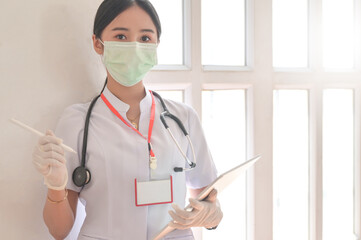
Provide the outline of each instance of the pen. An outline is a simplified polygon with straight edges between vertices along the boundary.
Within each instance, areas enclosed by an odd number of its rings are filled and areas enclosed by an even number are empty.
[[[11,121],[17,125],[29,131],[34,133],[39,136],[45,136],[44,134],[37,130],[32,128],[29,126],[13,118],[11,118]],[[65,150],[76,154],[77,152],[75,151],[70,147],[62,143],[61,145],[64,149]]]

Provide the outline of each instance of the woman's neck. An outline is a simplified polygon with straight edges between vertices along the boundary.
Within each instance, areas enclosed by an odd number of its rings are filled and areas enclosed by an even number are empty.
[[[108,81],[107,86],[110,91],[111,92],[119,99],[124,102],[130,105],[139,104],[142,99],[146,96],[145,89],[145,88],[142,81],[141,81],[133,86],[129,87],[122,86],[122,85],[115,81],[112,77],[108,75]]]

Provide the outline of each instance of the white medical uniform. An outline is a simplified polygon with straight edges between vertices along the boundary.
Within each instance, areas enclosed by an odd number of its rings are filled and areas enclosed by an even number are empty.
[[[163,109],[158,99],[155,97],[156,104],[155,119],[151,141],[158,165],[155,171],[149,168],[149,154],[147,141],[121,121],[106,105],[100,97],[93,108],[90,120],[87,151],[86,166],[91,171],[91,181],[83,189],[76,186],[72,180],[72,174],[75,168],[80,166],[83,141],[83,134],[85,119],[89,104],[76,104],[69,107],[65,110],[58,123],[56,130],[56,135],[64,140],[66,144],[76,150],[78,154],[73,154],[66,152],[67,165],[69,177],[67,189],[79,192],[79,198],[85,204],[86,217],[80,232],[78,239],[107,239],[144,240],[153,238],[171,219],[167,211],[172,209],[170,204],[135,207],[135,191],[134,180],[143,181],[167,179],[172,175],[174,200],[179,206],[185,207],[186,187],[197,189],[209,185],[216,177],[216,170],[206,143],[201,125],[196,113],[192,108],[184,104],[168,100],[164,100],[170,112],[180,119],[189,133],[194,146],[197,159],[197,165],[192,171],[184,172],[173,172],[174,167],[188,167],[184,159],[161,122],[159,117]],[[146,96],[140,103],[140,109],[139,132],[147,138],[152,99],[150,93],[146,89]],[[191,161],[192,159],[192,151],[185,136],[173,120],[167,119],[172,132]],[[108,100],[125,120],[129,105],[121,101],[106,88],[103,93]],[[192,230],[175,230],[163,239],[194,240]]]

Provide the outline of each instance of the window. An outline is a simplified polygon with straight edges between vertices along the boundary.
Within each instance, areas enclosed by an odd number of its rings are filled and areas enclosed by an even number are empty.
[[[202,0],[202,65],[209,65],[232,66],[245,66],[245,0],[222,0],[222,2],[215,0]]]
[[[360,38],[361,10],[359,1],[321,0],[317,1],[297,0],[228,0],[224,1],[206,0],[183,0],[181,7],[178,1],[168,0],[176,6],[178,13],[183,11],[182,34],[177,37],[183,41],[175,50],[183,49],[181,56],[189,56],[190,67],[185,70],[155,70],[148,75],[146,81],[154,89],[170,91],[168,96],[162,93],[165,98],[181,98],[198,112],[215,162],[220,173],[230,166],[258,154],[263,156],[247,174],[231,187],[231,193],[223,192],[220,196],[224,219],[216,231],[195,230],[197,240],[225,239],[260,240],[266,239],[273,240],[297,239],[302,240],[354,240],[361,235],[360,187],[361,105],[361,50]],[[172,18],[172,11],[164,11],[163,19]],[[237,200],[237,208],[232,209],[234,196]],[[172,55],[172,50],[167,50],[165,54]]]
[[[308,68],[308,0],[273,0],[273,33],[273,66],[276,68]]]
[[[355,50],[354,43],[354,20],[355,22],[354,13],[354,0],[348,0],[338,1],[334,0],[322,0],[323,10],[323,27],[324,25],[323,33],[324,53],[323,58],[324,64],[323,64],[326,69],[352,69],[354,66],[354,54]]]
[[[184,102],[183,91],[177,90],[157,90],[157,91],[161,96],[162,98],[167,99],[174,100],[172,101]]]
[[[211,90],[202,92],[202,106],[203,126],[210,149],[219,174],[223,173],[245,161],[246,153],[246,129],[245,90]],[[228,212],[227,217],[224,218],[222,223],[217,229],[217,231],[203,231],[203,235],[204,239],[214,240],[223,239],[235,239],[246,240],[246,177],[241,177],[227,189],[219,195],[219,199],[222,203],[222,210]],[[231,110],[224,107],[232,102],[238,107]]]
[[[159,44],[158,49],[158,65],[183,65],[183,13],[182,9],[183,0],[171,0],[167,1],[161,0],[151,0],[151,1],[158,13],[161,23],[162,29],[162,33],[160,39],[161,44]],[[168,54],[171,52],[173,54]]]
[[[323,157],[323,217],[324,221],[323,230],[323,240],[342,239],[354,239],[353,230],[354,200],[353,190],[354,184],[353,155],[354,151],[353,146],[354,131],[353,114],[353,91],[345,89],[328,89],[324,91],[323,103]]]
[[[274,90],[274,130],[273,141],[274,145],[273,172],[273,208],[274,240],[288,240],[291,235],[293,240],[303,240],[308,239],[309,231],[308,227],[309,211],[309,149],[309,130],[308,121],[309,117],[308,112],[308,92],[305,90]]]

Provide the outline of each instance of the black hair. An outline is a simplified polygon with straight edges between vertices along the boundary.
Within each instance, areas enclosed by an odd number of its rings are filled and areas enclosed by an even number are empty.
[[[160,39],[161,31],[161,26],[160,22],[159,17],[155,9],[149,0],[104,0],[99,7],[96,14],[94,24],[93,32],[96,37],[100,39],[103,31],[119,14],[126,10],[130,7],[136,5],[143,9],[151,18],[156,28],[158,40]]]

